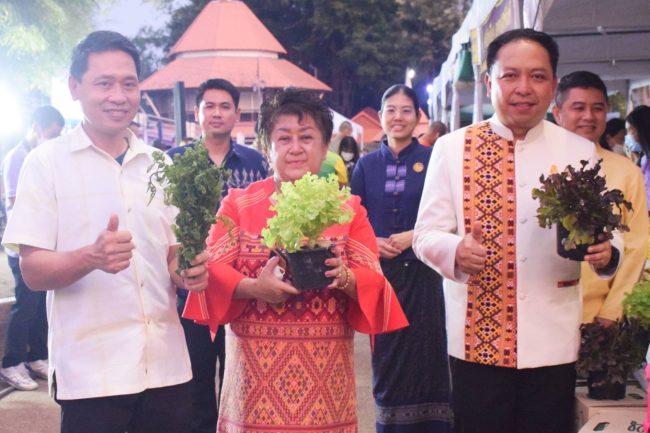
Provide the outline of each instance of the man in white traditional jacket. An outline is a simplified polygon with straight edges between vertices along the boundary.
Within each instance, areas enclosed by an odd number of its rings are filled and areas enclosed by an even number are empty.
[[[516,29],[500,35],[488,46],[486,83],[496,114],[490,119],[441,137],[434,148],[429,166],[415,229],[413,248],[417,256],[444,277],[447,326],[456,431],[464,433],[515,433],[519,432],[567,433],[571,431],[575,381],[575,364],[580,340],[581,300],[579,285],[580,263],[557,256],[555,231],[541,228],[536,217],[538,202],[532,199],[531,190],[539,185],[540,174],[550,175],[552,165],[561,170],[568,165],[579,167],[581,160],[596,161],[596,152],[593,143],[544,120],[557,83],[556,68],[559,54],[557,45],[549,35],[529,29]],[[622,249],[620,236],[608,241],[591,246],[585,260],[603,277],[611,276],[616,270]]]

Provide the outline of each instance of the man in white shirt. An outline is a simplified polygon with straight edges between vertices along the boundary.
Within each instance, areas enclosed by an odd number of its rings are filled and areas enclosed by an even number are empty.
[[[15,389],[27,391],[37,389],[38,385],[32,378],[30,373],[39,379],[47,379],[48,366],[47,359],[47,321],[45,307],[45,293],[31,291],[25,284],[20,270],[18,254],[8,248],[6,252],[9,265],[15,280],[15,302],[11,309],[0,377]],[[37,108],[32,115],[31,126],[25,138],[7,153],[2,163],[2,177],[6,211],[9,216],[14,203],[19,176],[24,160],[28,153],[42,142],[59,136],[65,122],[60,112],[52,106],[43,106]]]
[[[488,46],[486,83],[496,114],[491,119],[445,135],[437,141],[429,164],[414,234],[414,251],[419,258],[443,275],[453,396],[452,403],[457,433],[518,433],[522,432],[567,433],[572,431],[572,415],[581,310],[579,282],[580,264],[557,256],[554,231],[538,227],[536,216],[538,204],[531,196],[531,189],[539,185],[540,174],[549,174],[553,164],[561,169],[568,165],[579,166],[579,160],[596,161],[593,143],[543,120],[554,93],[559,52],[556,43],[546,34],[529,29],[516,29],[500,35]],[[607,241],[589,247],[585,260],[602,274],[613,275],[618,264],[618,250]]]
[[[149,204],[147,187],[154,149],[141,142],[128,128],[139,106],[139,56],[133,44],[117,32],[92,32],[74,49],[70,69],[69,88],[74,99],[80,102],[84,118],[80,125],[69,134],[43,144],[29,154],[23,167],[15,204],[3,238],[3,246],[19,246],[24,280],[32,290],[47,290],[51,392],[62,408],[61,433],[102,433],[185,432],[189,424],[191,398],[190,389],[191,369],[182,330],[175,307],[175,283],[191,290],[202,290],[207,286],[206,252],[196,257],[191,268],[176,275],[176,241],[171,228],[177,210],[164,204],[161,191]]]

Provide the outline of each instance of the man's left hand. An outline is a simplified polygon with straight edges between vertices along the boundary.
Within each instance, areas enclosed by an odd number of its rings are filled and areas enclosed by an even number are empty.
[[[209,258],[209,254],[205,251],[196,256],[190,263],[192,267],[182,271],[181,276],[183,280],[183,287],[191,291],[199,292],[206,289],[208,282],[208,277],[207,262]]]
[[[610,241],[606,239],[606,241],[593,245],[588,248],[588,254],[584,256],[584,260],[590,264],[596,269],[600,269],[605,267],[609,265],[612,255],[612,246]]]

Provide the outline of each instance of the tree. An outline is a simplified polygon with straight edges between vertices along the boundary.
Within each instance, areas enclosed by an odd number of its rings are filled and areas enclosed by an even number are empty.
[[[22,89],[48,91],[50,84],[50,78],[58,73],[67,65],[72,48],[83,36],[91,30],[92,16],[99,6],[96,0],[0,0],[0,66],[0,78],[6,81],[10,81],[11,85]]]

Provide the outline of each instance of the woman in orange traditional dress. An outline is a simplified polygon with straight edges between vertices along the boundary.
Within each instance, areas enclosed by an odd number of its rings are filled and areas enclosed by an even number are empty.
[[[184,314],[188,318],[207,323],[213,331],[220,324],[229,323],[226,333],[226,369],[219,414],[218,432],[276,432],[351,433],[357,431],[356,402],[353,357],[353,331],[376,334],[403,328],[408,324],[391,287],[381,272],[375,236],[358,197],[354,196],[345,204],[355,212],[351,223],[331,226],[323,233],[335,246],[336,256],[325,261],[331,269],[324,274],[335,278],[332,284],[322,289],[302,292],[274,275],[278,261],[261,242],[261,232],[275,212],[270,210],[272,193],[278,191],[282,182],[293,182],[308,172],[317,173],[326,155],[332,130],[332,115],[323,101],[309,92],[286,88],[262,105],[259,122],[260,136],[270,156],[274,177],[251,184],[247,189],[231,189],[218,211],[220,219],[213,225],[207,243],[211,258],[209,266],[210,280],[208,289],[199,296],[190,295]]]

